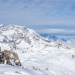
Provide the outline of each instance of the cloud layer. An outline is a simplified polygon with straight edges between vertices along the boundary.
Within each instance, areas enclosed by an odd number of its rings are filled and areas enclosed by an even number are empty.
[[[0,0],[0,23],[7,24],[14,24],[23,25],[30,26],[30,25],[34,26],[37,25],[35,26],[40,25],[70,25],[74,26],[75,24],[74,19],[75,21],[75,0]]]
[[[75,30],[69,30],[57,29],[45,29],[43,30],[37,30],[38,33],[47,33],[55,35],[62,35],[71,36],[69,35],[74,36],[75,34]]]

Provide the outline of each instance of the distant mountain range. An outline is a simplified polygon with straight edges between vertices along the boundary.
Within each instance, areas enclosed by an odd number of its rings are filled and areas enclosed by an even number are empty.
[[[48,33],[41,33],[43,34],[38,34],[42,37],[47,38],[52,40],[57,41],[59,38],[55,36]],[[66,39],[62,38],[59,40],[66,41],[68,41]]]
[[[66,39],[62,37],[63,38],[59,38],[53,35],[51,35],[48,33],[43,33],[38,35],[40,35],[40,36],[48,39],[57,43],[60,43],[66,46],[73,47],[75,47],[75,39]]]

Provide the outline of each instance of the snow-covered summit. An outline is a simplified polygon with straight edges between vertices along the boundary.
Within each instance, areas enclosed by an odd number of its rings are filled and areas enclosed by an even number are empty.
[[[44,41],[42,42],[46,41],[47,42],[51,42],[43,38],[33,30],[31,29],[27,29],[29,28],[15,25],[7,25],[9,26],[5,26],[1,27],[0,32],[0,36],[2,37],[0,41],[8,42],[11,43],[12,42],[16,44],[19,44],[23,41],[28,44],[33,44],[34,42],[39,43],[40,41]],[[2,38],[3,38],[3,39],[2,40]]]
[[[3,26],[3,24],[1,24],[0,27],[1,29]]]

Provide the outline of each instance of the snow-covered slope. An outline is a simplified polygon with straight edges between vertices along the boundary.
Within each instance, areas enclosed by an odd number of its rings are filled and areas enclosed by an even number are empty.
[[[30,45],[30,44],[39,43],[39,41],[46,42],[44,41],[49,42],[51,42],[47,40],[41,37],[41,36],[31,29],[28,29],[28,28],[15,25],[9,25],[4,27],[2,24],[0,27],[0,41],[11,43],[12,42],[15,44],[20,44],[21,43],[25,44]]]
[[[52,42],[43,38],[40,36],[34,31],[25,27],[22,27],[14,25],[10,25],[5,27],[1,26],[0,33],[1,31],[0,36],[1,41],[0,44],[1,50],[5,50],[4,49],[12,51],[18,54],[19,59],[22,65],[20,69],[17,69],[16,65],[15,67],[9,66],[10,72],[9,70],[10,74],[12,69],[12,74],[15,75],[15,71],[19,72],[25,74],[26,72],[26,75],[75,75],[75,48],[71,48],[61,44],[61,43],[56,42]],[[0,73],[8,74],[6,73],[8,73],[8,69],[5,73],[5,70],[1,70]],[[8,67],[6,65],[0,65],[0,68]],[[13,69],[14,67],[14,71]]]
[[[75,48],[75,39],[70,39],[65,41],[57,39],[59,40],[55,41],[58,43],[61,43],[66,46],[70,47]]]
[[[33,34],[31,33],[30,35],[29,31],[30,30],[25,27],[21,27],[14,25],[9,25],[5,27],[1,27],[0,30],[1,36],[5,36],[4,37],[3,41],[9,42],[20,43],[22,41],[20,40],[25,40],[26,42],[31,43],[31,40],[30,42],[29,37]],[[5,38],[6,38],[6,39],[5,40]]]
[[[2,64],[0,66],[0,75],[21,75],[19,74],[24,75],[46,75],[46,73],[35,70],[23,68],[21,68],[17,66],[13,67],[15,66],[6,65]]]

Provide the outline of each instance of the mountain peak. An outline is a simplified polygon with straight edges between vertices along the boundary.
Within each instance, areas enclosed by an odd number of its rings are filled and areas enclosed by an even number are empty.
[[[12,42],[16,44],[21,44],[23,40],[24,43],[30,44],[39,43],[41,39],[42,42],[47,42],[47,40],[43,38],[33,30],[32,29],[28,29],[28,28],[16,25],[11,24],[7,26],[5,26],[2,28],[1,29],[1,34],[0,32],[1,37],[2,37],[4,38],[0,40],[6,42],[11,43]]]
[[[5,26],[2,24],[1,23],[0,28]]]
[[[28,28],[26,27],[20,26],[18,25],[11,24],[7,25],[7,27],[12,28]]]

